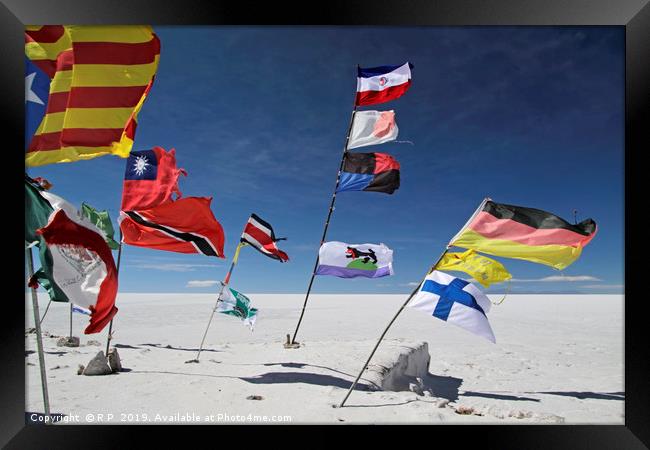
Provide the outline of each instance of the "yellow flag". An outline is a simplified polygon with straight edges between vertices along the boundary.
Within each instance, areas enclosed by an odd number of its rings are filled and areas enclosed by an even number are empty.
[[[501,263],[477,253],[473,250],[468,250],[462,253],[447,253],[436,267],[437,270],[442,270],[461,271],[470,275],[478,282],[485,287],[489,287],[493,283],[509,280],[512,276]]]
[[[26,105],[32,113],[28,114],[28,128],[32,134],[27,143],[25,162],[29,167],[88,159],[110,154],[127,158],[133,145],[137,124],[137,117],[153,84],[160,56],[160,41],[150,26],[115,26],[48,25],[44,26],[28,26],[25,30],[26,38],[25,53],[29,61],[29,99]]]

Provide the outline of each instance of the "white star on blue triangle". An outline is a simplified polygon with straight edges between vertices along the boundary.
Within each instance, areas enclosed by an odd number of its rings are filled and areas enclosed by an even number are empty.
[[[28,147],[32,137],[38,128],[45,114],[49,97],[50,81],[48,75],[35,65],[26,57],[25,95],[25,147]]]

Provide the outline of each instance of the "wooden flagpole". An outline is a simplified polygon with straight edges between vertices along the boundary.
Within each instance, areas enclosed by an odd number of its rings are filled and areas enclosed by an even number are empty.
[[[48,393],[46,373],[43,345],[42,341],[41,322],[36,288],[32,287],[31,291],[33,311],[35,325],[38,354],[41,380],[45,414],[49,421],[50,415],[49,395]],[[32,252],[30,247],[26,249],[28,276],[30,280],[34,273]]]
[[[363,373],[366,369],[380,344],[389,329],[404,309],[409,302],[417,293],[422,285],[424,278],[411,293],[391,320],[384,330],[364,365],[339,406],[339,407],[343,407],[349,396],[356,386]],[[427,275],[433,271],[443,258],[451,246],[456,237],[460,235],[462,232],[483,208],[483,207],[490,198],[485,198],[467,222],[463,227],[460,232],[455,235],[449,242],[443,252],[437,260],[431,267],[427,273]]]
[[[343,169],[345,160],[348,150],[348,146],[351,132],[353,127],[355,115],[357,111],[356,97],[357,93],[355,90],[355,99],[352,113],[344,146],[335,186],[324,227],[323,233],[320,241],[319,250],[325,241],[331,217],[333,212],[336,199],[337,190],[340,182],[341,173]],[[292,346],[296,344],[296,338],[301,322],[303,318],[308,300],[311,290],[319,260],[318,252],[315,263],[311,276],[300,316],[291,341]],[[358,89],[358,80],[357,82],[357,91]]]
[[[212,310],[208,323],[204,332],[197,354],[196,358],[192,360],[186,361],[186,363],[198,363],[201,352],[210,326],[215,313],[222,294],[225,287],[229,284],[230,278],[234,268],[237,263],[240,251],[243,246],[249,245],[245,242],[241,242],[236,248],[235,252],[233,256],[229,270],[224,280],[221,284],[222,285],[218,295],[217,300],[213,309]]]
[[[118,254],[116,266],[116,276],[119,280],[119,274],[121,258],[123,242],[122,244],[122,232],[120,228],[119,243]],[[108,355],[110,344],[112,337],[113,317],[109,324],[107,339],[105,356],[108,358]]]

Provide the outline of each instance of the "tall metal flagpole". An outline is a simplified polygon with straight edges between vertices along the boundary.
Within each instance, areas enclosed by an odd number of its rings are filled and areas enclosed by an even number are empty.
[[[334,190],[330,204],[327,217],[324,226],[324,228],[319,247],[320,248],[325,241],[331,217],[336,199],[337,190],[340,183],[340,179],[346,156],[351,132],[353,127],[355,115],[357,110],[356,91],[355,92],[355,100],[344,147]],[[301,313],[292,339],[291,340],[291,344],[296,344],[296,338],[301,322],[303,318],[310,293],[315,276],[315,273],[318,266],[319,259],[318,253],[309,283]]]
[[[356,386],[363,373],[368,366],[378,347],[391,326],[409,302],[419,290],[424,280],[422,280],[409,296],[388,324],[376,344],[364,365],[339,406],[339,407],[343,407],[349,396]],[[486,202],[490,200],[489,198],[485,198],[464,226],[459,233],[458,233],[450,240],[445,249],[436,262],[432,265],[427,274],[431,273],[441,261],[455,240],[483,208]]]
[[[218,295],[217,300],[211,314],[200,344],[196,358],[185,362],[190,363],[198,363],[201,352],[212,320],[217,309],[217,307],[224,289],[229,283],[230,278],[234,268],[237,263],[240,251],[243,246],[249,245],[245,242],[240,242],[236,249],[228,272],[222,283],[222,285]]]
[[[119,275],[121,256],[123,243],[122,242],[122,232],[120,228],[119,242],[118,255],[116,266],[116,277],[120,278]],[[110,320],[107,338],[106,349],[105,355],[108,357],[109,348],[111,339],[112,339],[112,335],[113,319]]]
[[[45,414],[49,420],[50,414],[49,396],[48,392],[42,338],[41,323],[36,288],[32,287],[31,291],[33,311],[36,333],[37,347],[39,362]],[[33,265],[33,260],[31,248],[26,249],[28,276],[28,280],[32,278],[34,272]]]

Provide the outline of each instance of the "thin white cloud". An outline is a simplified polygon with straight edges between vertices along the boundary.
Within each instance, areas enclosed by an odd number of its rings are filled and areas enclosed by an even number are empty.
[[[583,275],[577,276],[567,276],[558,275],[554,276],[550,276],[542,278],[536,279],[518,279],[514,278],[510,280],[513,282],[570,282],[603,281],[595,277]]]
[[[218,265],[208,264],[191,264],[169,263],[159,263],[155,264],[136,264],[132,266],[139,269],[154,270],[162,271],[181,272],[188,272],[196,270],[198,268],[215,268],[219,267]]]
[[[581,288],[592,289],[623,289],[625,285],[621,284],[596,284],[592,285],[586,285],[580,286]]]
[[[188,280],[186,287],[189,288],[205,288],[214,286],[220,282],[217,280],[190,280],[189,282]]]

